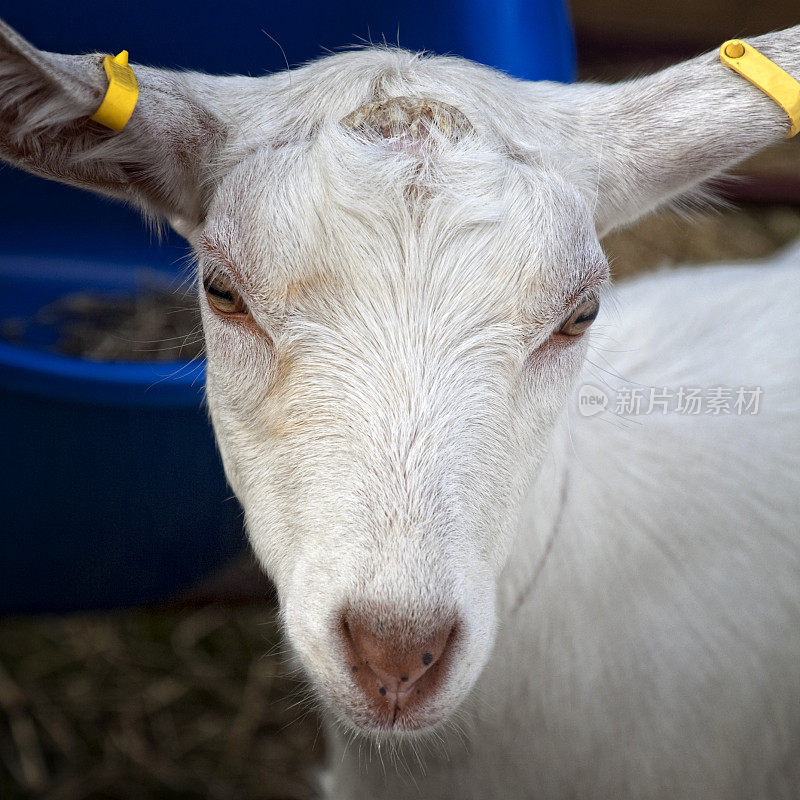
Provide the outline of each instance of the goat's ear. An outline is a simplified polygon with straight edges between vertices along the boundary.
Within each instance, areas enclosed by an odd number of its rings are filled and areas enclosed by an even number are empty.
[[[600,234],[630,222],[665,203],[695,194],[699,186],[757,151],[786,137],[790,126],[787,114],[759,89],[721,63],[718,50],[649,76],[612,86],[581,84],[573,86],[569,115],[573,121],[566,149],[591,156],[584,177],[586,195],[595,203],[596,226]],[[787,30],[746,40],[796,79],[800,80],[800,25]]]
[[[108,86],[101,55],[71,56],[38,51],[0,20],[0,158],[37,175],[129,201],[151,216],[165,216],[181,232],[189,231],[202,220],[208,199],[206,171],[230,133],[214,104],[216,83],[231,80],[134,66],[140,92],[138,102],[126,127],[118,134],[89,119],[102,102]]]

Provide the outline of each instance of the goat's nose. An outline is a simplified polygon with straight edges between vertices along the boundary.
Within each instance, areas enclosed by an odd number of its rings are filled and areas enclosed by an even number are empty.
[[[429,697],[439,683],[448,661],[448,651],[454,637],[456,628],[452,621],[419,631],[411,620],[401,620],[391,617],[371,619],[348,614],[343,617],[342,630],[350,671],[354,679],[375,707],[390,713],[392,723],[398,712]]]

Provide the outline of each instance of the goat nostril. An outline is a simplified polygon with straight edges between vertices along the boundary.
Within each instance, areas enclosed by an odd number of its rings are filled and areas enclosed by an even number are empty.
[[[379,690],[379,693],[384,696],[386,695],[387,691],[386,687],[385,686],[381,686]]]

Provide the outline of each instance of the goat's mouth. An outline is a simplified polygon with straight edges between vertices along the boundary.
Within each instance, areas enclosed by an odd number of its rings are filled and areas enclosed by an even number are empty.
[[[445,707],[439,698],[431,697],[426,688],[427,682],[424,677],[418,682],[413,683],[405,689],[380,691],[383,686],[376,689],[378,697],[374,693],[366,694],[360,686],[352,687],[356,690],[340,706],[351,723],[364,732],[375,734],[399,735],[421,731],[431,728],[444,721],[449,715],[450,709]]]
[[[378,739],[400,738],[424,733],[447,721],[459,702],[448,694],[448,698],[426,696],[423,689],[413,685],[408,690],[395,693],[387,691],[386,695],[380,695],[380,702],[376,702],[374,698],[366,696],[360,687],[351,685],[348,690],[329,698],[336,716],[348,727],[367,737]]]
[[[349,704],[343,705],[344,718],[347,724],[362,734],[379,739],[396,738],[423,733],[434,728],[447,720],[450,715],[449,711],[438,708],[434,711],[426,708],[409,709],[398,704],[393,711],[379,711],[362,703],[356,706]]]

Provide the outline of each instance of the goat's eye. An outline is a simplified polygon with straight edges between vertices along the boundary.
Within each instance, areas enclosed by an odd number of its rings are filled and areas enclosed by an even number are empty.
[[[232,281],[223,272],[218,272],[212,275],[203,278],[203,284],[209,304],[215,311],[223,315],[244,315],[248,313],[248,308]]]
[[[558,334],[569,336],[578,336],[587,330],[596,318],[599,312],[599,300],[595,297],[590,297],[579,304],[562,322],[558,330]]]

